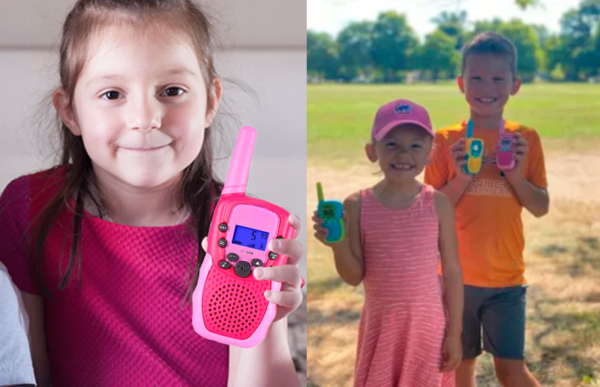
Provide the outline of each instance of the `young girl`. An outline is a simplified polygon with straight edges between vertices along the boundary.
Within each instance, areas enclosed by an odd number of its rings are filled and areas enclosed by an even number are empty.
[[[350,195],[344,202],[344,215],[347,227],[346,238],[341,243],[331,244],[338,273],[345,282],[354,286],[364,282],[365,298],[359,333],[354,383],[356,387],[427,387],[454,386],[453,370],[458,366],[461,356],[462,296],[462,278],[458,260],[453,208],[446,196],[419,182],[416,178],[425,168],[432,146],[433,132],[428,114],[422,107],[405,99],[387,103],[378,110],[372,129],[372,142],[365,147],[370,162],[378,162],[384,178],[374,186]],[[328,233],[322,226],[323,220],[315,213],[315,237],[323,242]],[[440,256],[443,269],[443,287],[438,274]],[[450,319],[447,325],[443,295],[443,288]]]
[[[283,282],[282,292],[266,292],[265,297],[278,305],[278,313],[263,343],[251,349],[239,349],[204,339],[193,331],[191,298],[201,264],[213,208],[223,186],[213,177],[210,137],[223,90],[213,65],[212,30],[203,12],[190,0],[79,0],[65,21],[60,52],[60,87],[53,93],[53,103],[61,120],[62,160],[54,169],[12,180],[0,199],[0,261],[4,262],[21,292],[31,323],[32,358],[38,386],[79,386],[294,386],[299,384],[287,344],[285,317],[301,303],[300,276],[296,266],[304,251],[300,241],[277,240],[268,248],[289,257],[288,265],[254,271],[260,279]],[[290,221],[299,235],[300,221],[292,215]]]

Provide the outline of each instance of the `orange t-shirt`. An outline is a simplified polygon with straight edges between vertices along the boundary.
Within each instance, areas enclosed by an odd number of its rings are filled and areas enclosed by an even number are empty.
[[[463,272],[464,283],[472,286],[497,288],[525,284],[523,255],[524,239],[521,215],[523,208],[507,179],[501,176],[501,171],[495,164],[496,145],[500,131],[474,128],[473,137],[482,139],[484,143],[484,163],[480,172],[466,189],[456,206],[456,221],[460,260]],[[455,177],[456,173],[450,157],[449,148],[461,138],[466,136],[466,121],[438,131],[435,134],[433,157],[432,163],[426,169],[425,182],[439,190]],[[513,122],[506,121],[506,133],[519,132],[528,142],[528,151],[523,169],[523,175],[532,184],[541,188],[547,188],[544,158],[540,138],[535,130]]]

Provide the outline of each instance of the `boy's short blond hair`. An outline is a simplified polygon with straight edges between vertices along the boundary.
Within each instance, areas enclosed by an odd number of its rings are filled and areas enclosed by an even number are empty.
[[[488,31],[476,35],[463,46],[462,53],[462,59],[461,74],[463,74],[466,64],[466,60],[470,55],[483,54],[487,54],[499,56],[508,57],[510,62],[510,67],[513,78],[517,78],[518,74],[517,69],[517,51],[514,45],[510,40],[499,34]]]

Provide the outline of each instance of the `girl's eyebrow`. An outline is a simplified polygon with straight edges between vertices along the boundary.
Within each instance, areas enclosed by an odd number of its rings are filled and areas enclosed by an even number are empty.
[[[87,82],[86,86],[102,80],[124,79],[127,77],[117,74],[104,74],[92,78],[92,79]],[[176,75],[185,74],[195,76],[199,75],[196,72],[186,68],[174,68],[162,73],[165,75]]]
[[[194,76],[198,76],[197,72],[194,71],[187,68],[173,68],[175,69],[171,69],[165,72],[165,75],[173,75],[186,74]]]
[[[105,75],[100,75],[92,78],[86,83],[86,87],[96,82],[103,80],[121,79],[126,78],[122,76],[117,74],[103,74]]]

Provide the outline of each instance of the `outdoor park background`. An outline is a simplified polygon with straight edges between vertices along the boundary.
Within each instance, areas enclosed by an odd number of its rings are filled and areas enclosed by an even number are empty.
[[[584,47],[572,52],[566,49],[576,35],[570,29],[548,35],[544,46],[536,29],[529,27],[528,34],[518,35],[535,38],[539,61],[530,79],[508,105],[504,116],[534,128],[540,133],[545,153],[551,205],[549,214],[538,220],[524,211],[526,277],[530,286],[528,292],[526,355],[529,368],[545,387],[571,387],[600,386],[600,196],[600,85],[588,82],[599,74],[600,62],[593,62],[600,49],[585,49],[600,44],[598,28],[599,2],[587,1],[576,7],[575,13],[584,9],[593,11],[585,16],[569,14],[564,18],[579,21],[578,32],[588,28],[588,40]],[[438,83],[420,81],[410,85],[403,83],[406,71],[424,69],[415,67],[387,72],[385,66],[371,62],[370,66],[342,67],[333,79],[325,80],[327,72],[315,73],[311,51],[315,47],[308,32],[309,78],[325,84],[309,84],[307,94],[308,154],[307,177],[307,220],[310,225],[312,214],[317,205],[316,182],[322,181],[326,198],[342,200],[350,193],[373,184],[378,180],[377,169],[367,161],[363,150],[376,109],[385,102],[398,98],[412,99],[423,105],[430,111],[436,129],[458,122],[468,114],[467,106],[454,81],[444,80],[456,67],[438,75]],[[363,297],[362,285],[355,289],[345,284],[337,277],[331,251],[308,235],[308,368],[309,386],[352,386],[358,327]],[[491,357],[486,354],[479,357],[477,374],[480,387],[497,387]],[[560,65],[567,81],[540,81]],[[565,50],[554,57],[544,48],[552,40]],[[495,26],[510,31],[527,24],[498,22]],[[465,32],[467,37],[478,23],[473,23]],[[428,70],[420,73],[431,79],[433,73]],[[353,82],[378,82],[378,84],[349,84]],[[372,36],[364,41],[374,45]],[[352,70],[355,77],[345,78]],[[519,60],[526,55],[521,49]]]

